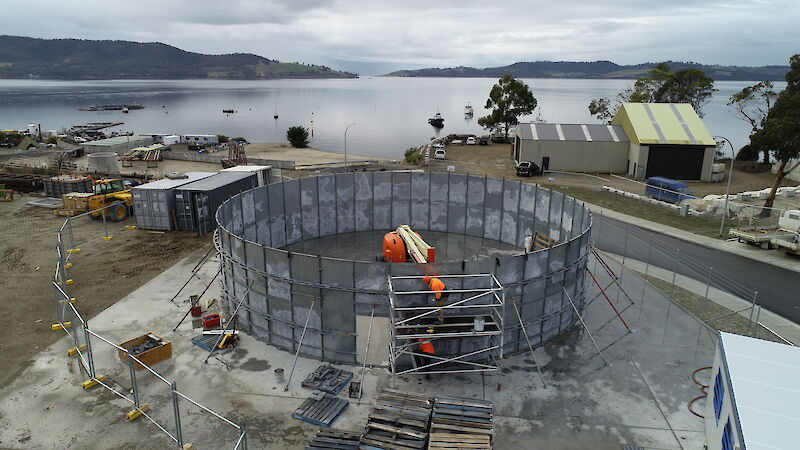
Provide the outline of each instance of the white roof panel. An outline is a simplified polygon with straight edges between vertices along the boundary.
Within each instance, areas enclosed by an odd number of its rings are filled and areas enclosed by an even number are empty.
[[[800,348],[773,342],[723,332],[720,333],[725,358],[744,439],[748,450],[767,449],[797,449],[797,430],[800,424]]]

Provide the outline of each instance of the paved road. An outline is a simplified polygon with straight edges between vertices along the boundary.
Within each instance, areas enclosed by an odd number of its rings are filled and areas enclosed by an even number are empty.
[[[709,276],[709,267],[713,267],[712,286],[751,301],[757,290],[757,304],[796,323],[800,323],[800,273],[757,261],[721,250],[714,249],[659,233],[600,215],[595,214],[593,228],[596,237],[597,247],[601,250],[643,261],[649,260],[652,264],[671,271],[677,267],[678,273],[706,283]]]

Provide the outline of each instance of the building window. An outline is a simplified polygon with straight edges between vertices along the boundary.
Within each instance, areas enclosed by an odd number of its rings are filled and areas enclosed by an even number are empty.
[[[715,415],[717,422],[719,422],[724,394],[723,379],[722,381],[721,371],[718,370],[718,373],[715,379],[714,388],[714,395],[713,400]]]
[[[728,419],[723,431],[721,446],[722,450],[734,450],[734,442],[731,424],[730,419]]]

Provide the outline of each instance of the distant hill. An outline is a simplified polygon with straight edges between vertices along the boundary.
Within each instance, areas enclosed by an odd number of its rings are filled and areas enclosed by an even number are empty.
[[[609,61],[581,62],[553,61],[537,61],[535,62],[519,62],[507,66],[486,68],[459,67],[451,68],[430,68],[415,70],[403,70],[390,73],[383,76],[404,77],[473,77],[498,78],[508,73],[518,78],[578,78],[601,79],[635,79],[646,74],[658,63],[646,63],[635,65],[619,65]],[[789,66],[773,66],[753,67],[710,65],[687,62],[668,62],[672,70],[687,68],[696,68],[704,71],[706,75],[715,80],[766,81],[783,81]]]
[[[189,52],[161,43],[143,43],[124,41],[61,39],[51,40],[1,35],[0,40],[0,78],[89,79],[191,79],[198,78],[243,79],[310,78],[356,78],[356,74],[331,70],[324,66],[284,63],[252,54],[241,53],[221,55],[208,55]]]

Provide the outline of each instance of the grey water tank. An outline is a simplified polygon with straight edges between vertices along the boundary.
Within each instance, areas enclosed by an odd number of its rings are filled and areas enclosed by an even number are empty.
[[[88,159],[88,168],[90,172],[103,173],[111,174],[112,173],[119,173],[118,162],[118,157],[116,153],[112,152],[98,152],[89,154]]]
[[[155,230],[168,231],[176,229],[174,207],[174,189],[187,184],[215,175],[217,172],[187,172],[185,178],[170,179],[166,178],[148,183],[132,188],[136,224],[138,228]]]

